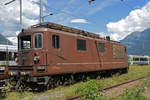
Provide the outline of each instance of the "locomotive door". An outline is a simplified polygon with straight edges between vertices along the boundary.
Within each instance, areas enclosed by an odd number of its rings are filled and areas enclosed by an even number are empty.
[[[35,34],[34,35],[34,47],[36,52],[34,54],[35,58],[38,58],[39,60],[39,66],[47,66],[48,65],[47,58],[47,48],[45,47],[46,45],[46,43],[44,39],[44,34],[42,33],[37,33]]]
[[[97,62],[98,62],[100,69],[102,66],[102,57],[100,53],[101,49],[100,44],[102,43],[99,43],[99,42],[95,40],[96,49],[98,58],[97,57]]]
[[[43,48],[44,46],[42,54],[43,52],[42,56],[43,54],[43,57],[44,61],[43,59],[43,65],[46,67],[49,65],[48,59],[49,53],[49,49],[48,51],[49,45],[50,44],[46,41],[49,40],[48,32],[47,34],[46,31],[43,35]],[[46,68],[46,69],[47,69],[48,68]]]
[[[41,52],[43,57],[42,58],[42,65],[47,66],[48,66],[48,50],[44,50]]]

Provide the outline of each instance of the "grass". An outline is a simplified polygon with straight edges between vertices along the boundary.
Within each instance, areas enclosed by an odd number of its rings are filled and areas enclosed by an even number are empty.
[[[17,92],[11,92],[5,95],[7,96],[4,98],[0,98],[3,100],[22,100],[20,99],[27,100],[32,100],[32,98],[34,94],[31,92],[25,92],[21,93]]]
[[[114,100],[150,100],[150,99],[149,99],[144,96],[143,95],[144,91],[148,90],[146,89],[150,90],[150,78],[146,78],[148,79],[142,81],[142,85],[141,83],[139,86],[132,88],[127,89],[129,88],[127,88],[124,93],[120,96],[114,98]]]
[[[150,99],[147,98],[140,94],[138,94],[139,89],[137,88],[133,88],[129,89],[126,89],[125,93],[124,93],[120,96],[115,98],[114,100],[150,100]]]
[[[22,93],[14,92],[8,93],[5,99],[6,100],[20,100],[24,98],[26,98],[23,100],[32,100],[33,97],[36,96],[47,94],[57,95],[57,93],[61,91],[62,94],[61,97],[57,96],[50,99],[51,100],[53,99],[56,100],[59,98],[68,98],[74,96],[79,95],[83,93],[84,89],[82,91],[81,87],[86,88],[86,83],[87,85],[89,81],[85,81],[87,82],[80,82],[70,86],[61,86],[54,89],[49,90],[41,93],[36,93],[28,92]],[[110,86],[115,85],[115,84],[129,80],[135,79],[146,75],[150,75],[150,65],[141,66],[137,66],[133,65],[135,66],[130,66],[129,71],[127,74],[118,75],[118,74],[112,76],[112,77],[100,79],[95,79],[91,81],[95,81],[93,82],[96,83],[96,87],[95,87],[97,91],[97,87],[102,88],[100,89]]]
[[[80,95],[84,95],[81,97],[80,96],[81,99],[86,100],[104,100],[101,98],[101,94],[97,92],[98,90],[102,88],[102,86],[100,86],[98,82],[95,80],[88,79],[87,82],[80,84],[81,85],[77,88],[76,92],[80,94]]]

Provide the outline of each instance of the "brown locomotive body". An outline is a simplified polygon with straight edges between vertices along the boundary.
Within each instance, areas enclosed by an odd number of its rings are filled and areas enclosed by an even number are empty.
[[[101,38],[98,35],[87,32],[73,28],[68,27],[52,23],[44,23],[37,25],[33,26],[26,30],[22,30],[22,31],[18,36],[18,44],[19,48],[18,52],[19,56],[18,66],[10,66],[9,69],[9,74],[12,73],[16,75],[24,76],[25,75],[29,76],[28,82],[38,82],[38,80],[45,80],[41,82],[46,82],[50,77],[48,76],[54,75],[72,73],[88,72],[95,71],[107,70],[118,69],[127,69],[128,67],[128,60],[126,46],[118,42],[112,41],[108,38],[107,39]]]

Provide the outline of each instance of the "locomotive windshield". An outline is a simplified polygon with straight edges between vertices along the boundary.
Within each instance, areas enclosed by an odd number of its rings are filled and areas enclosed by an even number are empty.
[[[22,36],[20,39],[21,45],[20,43],[19,49],[30,49],[31,47],[31,36],[29,35],[25,36]]]
[[[34,35],[34,48],[42,48],[42,34],[40,33],[38,33]]]

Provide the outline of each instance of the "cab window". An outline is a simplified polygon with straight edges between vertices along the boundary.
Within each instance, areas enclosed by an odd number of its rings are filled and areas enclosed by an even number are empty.
[[[42,34],[38,33],[40,34],[35,34],[34,37],[34,47],[37,48],[42,48]]]
[[[57,35],[52,35],[52,47],[55,48],[59,48],[59,36]]]
[[[86,40],[77,39],[77,50],[86,51],[87,47],[86,49]]]
[[[30,49],[31,47],[31,36],[29,35],[25,36],[22,36],[20,39],[21,43],[21,47],[20,45],[19,48],[20,50],[20,46],[22,50],[23,49]]]

